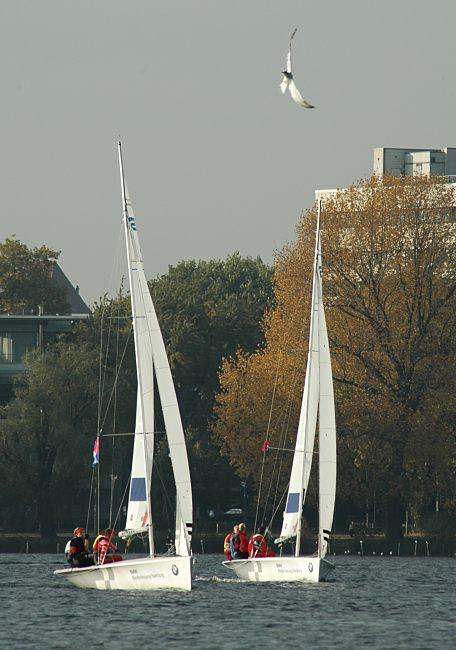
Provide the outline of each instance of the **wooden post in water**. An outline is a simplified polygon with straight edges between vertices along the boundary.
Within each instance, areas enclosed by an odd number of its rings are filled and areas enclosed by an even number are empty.
[[[430,554],[429,551],[429,543],[427,539],[425,543],[426,545],[426,551],[428,558]]]
[[[417,551],[417,546],[418,540],[415,540],[414,543],[415,547],[414,545],[414,557],[416,557]]]
[[[400,556],[400,542],[398,542],[397,549],[397,555]]]
[[[361,555],[362,557],[364,556],[363,547],[363,540],[360,540]]]
[[[26,554],[30,553],[29,552],[29,543],[27,540],[26,545]]]

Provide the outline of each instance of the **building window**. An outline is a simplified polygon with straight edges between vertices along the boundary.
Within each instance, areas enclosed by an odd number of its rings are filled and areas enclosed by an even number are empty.
[[[13,363],[13,341],[11,337],[7,334],[2,334],[4,335],[0,335],[0,362],[5,363]]]

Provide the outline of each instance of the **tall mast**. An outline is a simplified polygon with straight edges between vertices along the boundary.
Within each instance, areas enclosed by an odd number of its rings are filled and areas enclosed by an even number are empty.
[[[316,238],[314,257],[311,305],[310,328],[308,358],[308,362],[306,372],[306,378],[309,383],[314,373],[312,373],[312,358],[314,353],[318,353],[318,289],[318,271],[317,267],[318,261],[319,234],[320,212],[320,203],[319,201],[317,215]],[[300,551],[301,534],[302,522],[302,514],[303,500],[304,496],[302,487],[304,483],[304,472],[307,464],[306,453],[306,444],[304,444],[303,459],[301,470],[301,486],[299,504],[299,514],[297,523],[295,555],[298,558]],[[311,392],[310,386],[308,384],[306,398],[306,412],[308,415],[309,409],[309,404]],[[306,424],[306,439],[309,434],[309,421],[307,417]],[[317,340],[315,342],[315,326],[316,324]],[[314,347],[317,341],[317,348]]]
[[[141,357],[138,353],[137,335],[138,323],[136,316],[136,298],[134,294],[132,274],[132,263],[130,249],[130,227],[128,219],[128,211],[127,198],[120,139],[118,145],[119,162],[122,198],[127,255],[129,279],[131,295],[131,300],[133,327],[135,342],[136,363],[137,367],[138,395],[137,406],[138,404],[141,413],[144,455],[144,467],[148,468],[148,460],[146,456],[146,452],[147,446],[146,441],[146,437],[149,432],[145,431],[144,423],[145,421],[144,414],[145,412],[142,386]],[[145,484],[148,520],[147,522],[150,556],[154,557],[154,546],[152,520],[149,485],[148,479]]]

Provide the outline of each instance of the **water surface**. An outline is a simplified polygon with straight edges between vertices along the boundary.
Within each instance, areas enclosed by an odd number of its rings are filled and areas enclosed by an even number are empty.
[[[307,648],[314,650],[330,648],[415,649],[422,650],[456,648],[456,558],[334,557],[336,568],[332,582],[315,585],[297,584],[251,584],[238,581],[221,565],[222,556],[196,555],[194,590],[190,593],[172,592],[134,592],[81,590],[52,575],[53,570],[63,565],[61,556],[2,554],[0,558],[0,584],[2,596],[2,623],[0,627],[0,648],[98,648],[110,646],[115,649],[132,648],[227,648]]]

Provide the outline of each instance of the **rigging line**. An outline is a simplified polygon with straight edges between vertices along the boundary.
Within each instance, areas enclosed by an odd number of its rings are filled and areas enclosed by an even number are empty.
[[[103,324],[106,317],[105,313],[107,309],[106,302],[103,298],[101,303],[100,345],[99,368],[99,385],[98,408],[98,415],[97,432],[100,432],[100,426],[102,407],[102,398],[104,387],[104,379],[102,383],[102,369],[103,347]],[[113,285],[113,279],[115,275],[117,275],[120,268],[120,261],[122,248],[121,244],[123,232],[123,223],[121,222],[118,232],[117,245],[117,251],[111,269],[110,277],[108,286],[111,288]]]
[[[98,393],[98,404],[97,427],[97,436],[100,430],[101,412],[101,390],[102,382],[101,378],[102,370],[102,358],[103,350],[102,352],[103,340],[103,316],[104,306],[101,313],[100,332],[100,343],[99,366],[99,370]]]
[[[282,351],[280,350],[279,352],[276,370],[273,391],[270,408],[267,428],[266,435],[266,439],[268,439],[271,421],[275,395],[277,386],[278,379],[278,375]],[[263,478],[266,453],[263,453],[260,478],[257,501],[255,517],[254,531],[258,530],[257,529],[257,525],[258,515],[260,500],[262,485]]]
[[[299,374],[299,368],[295,367],[293,371],[292,387],[290,391],[284,418],[282,425],[282,431],[280,439],[280,443],[283,447],[286,436],[289,430],[289,426],[292,412],[293,398],[292,398]],[[284,458],[282,454],[280,461],[277,477],[276,487],[274,497],[274,502],[273,511],[275,508],[275,514],[277,511],[276,505],[280,478]],[[302,309],[302,305],[304,301],[304,293],[301,291],[300,296],[295,308],[295,312],[291,322],[295,322],[297,313]],[[305,338],[305,332],[308,324],[301,320],[301,330],[299,340],[301,346],[304,342]],[[312,304],[312,298],[306,300]],[[288,417],[286,417],[286,412],[288,409]],[[278,504],[278,508],[281,502],[281,498]],[[265,508],[264,514],[266,514],[266,506]],[[312,284],[313,282],[313,275],[312,277]]]
[[[103,438],[112,437],[119,437],[132,436],[139,435],[144,436],[142,435],[147,435],[166,434],[166,431],[152,431],[148,432],[139,431],[135,432],[131,432],[109,433],[103,433]]]
[[[288,423],[289,421],[291,404],[293,400],[293,393],[296,385],[298,369],[294,367],[292,385],[288,395],[287,402],[282,414],[278,416],[277,420],[282,417],[282,422],[279,446],[284,447],[286,438],[287,428],[283,426],[288,414]],[[267,510],[275,473],[277,465],[278,455],[274,459],[274,463],[270,476],[268,492],[263,511],[262,524],[263,525]],[[301,294],[295,307],[291,321],[294,322],[299,309],[301,311],[301,304],[303,300],[303,295]],[[277,473],[276,486],[275,494],[277,495],[278,484],[280,480],[280,475],[283,462],[283,456],[280,457],[279,469]],[[302,341],[304,337],[304,328],[302,328],[301,337]],[[279,362],[282,354],[282,348],[280,351]],[[275,497],[273,508],[275,507]]]
[[[286,420],[287,414],[290,415],[290,404],[292,400],[292,390],[291,388],[284,411],[279,443],[280,447],[268,447],[269,449],[280,450],[284,449],[285,439],[285,435],[286,429],[283,423]],[[274,459],[273,467],[270,476],[268,492],[263,510],[262,523],[263,526],[267,510],[276,468],[279,455],[278,453]],[[280,479],[280,471],[283,461],[283,456],[280,456],[279,472],[277,472],[276,489]],[[273,507],[275,507],[275,501]]]
[[[90,512],[91,502],[93,489],[94,475],[94,466],[92,466],[92,473],[90,490],[89,497],[89,498],[86,521],[86,531],[88,531]]]
[[[117,521],[118,521],[123,504],[127,491],[128,488],[130,484],[132,474],[130,471],[130,475],[126,483],[125,488],[117,511],[115,520],[113,525],[113,529],[115,529],[117,525]]]
[[[126,352],[131,335],[132,330],[132,326],[131,326],[128,334],[123,353],[120,362],[117,373],[115,377],[113,386],[108,402],[103,420],[99,429],[100,434],[107,419],[109,407],[114,393],[114,389],[117,384],[119,375]]]
[[[111,334],[112,321],[110,319],[108,322],[109,326],[108,329],[107,340],[105,348],[105,356],[103,372],[103,378],[101,391],[102,399],[105,391],[106,377],[107,376],[108,358],[110,342]],[[112,301],[109,306],[112,310]],[[104,313],[103,316],[104,318]]]
[[[279,487],[279,483],[282,470],[283,462],[283,455],[281,457],[279,465],[277,478],[276,485],[273,502],[273,506],[272,510],[275,510],[277,502],[278,491]],[[284,437],[286,437],[289,431],[289,428],[292,411],[292,405],[294,401],[293,399],[290,399],[290,402],[287,415],[286,422],[284,425],[283,430]]]
[[[293,372],[292,386],[289,395],[286,408],[285,415],[282,425],[282,431],[279,444],[284,445],[289,431],[290,422],[292,414],[292,409],[294,402],[293,395],[296,388],[299,375],[299,371],[296,366]],[[276,506],[279,487],[280,477],[281,475],[284,457],[283,454],[280,458],[279,468],[278,468],[276,485],[273,502],[272,510],[274,510]],[[303,327],[301,335],[303,338],[304,334],[304,329]]]
[[[109,525],[111,528],[112,520],[112,513],[114,490],[115,483],[114,474],[115,441],[115,437],[112,438],[111,459],[111,485],[110,504]],[[120,320],[117,321],[116,342],[115,369],[115,376],[117,376],[118,371],[119,349],[120,327]],[[116,433],[117,421],[117,382],[115,382],[115,388],[113,410],[113,433]],[[117,305],[117,312],[120,313],[120,295]]]
[[[273,523],[273,521],[276,515],[283,500],[287,493],[289,488],[290,482],[288,482],[287,486],[286,486],[284,491],[271,517],[268,527],[270,530]]]

